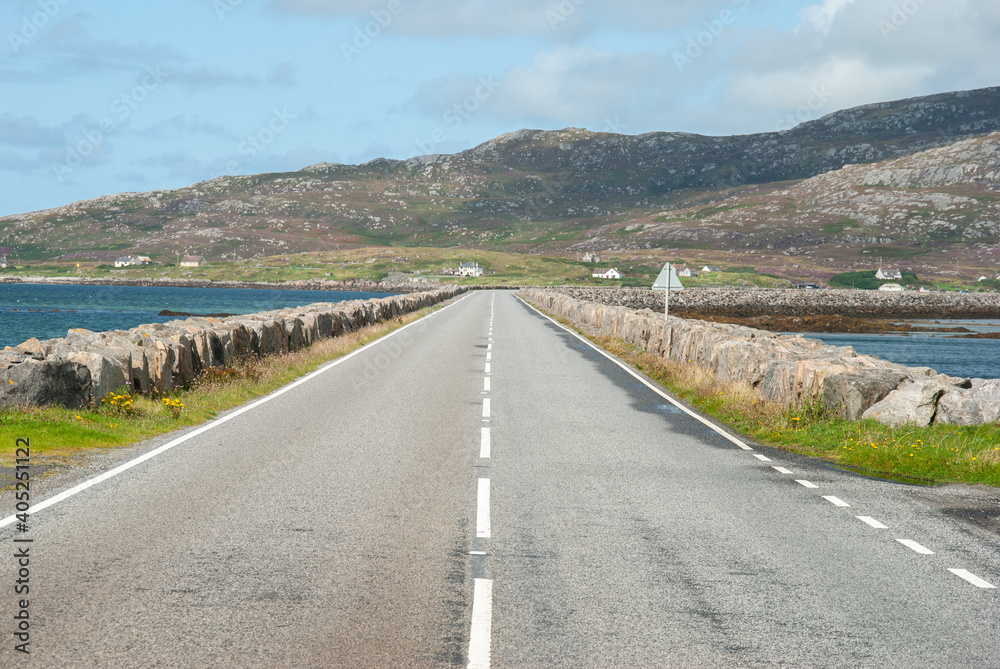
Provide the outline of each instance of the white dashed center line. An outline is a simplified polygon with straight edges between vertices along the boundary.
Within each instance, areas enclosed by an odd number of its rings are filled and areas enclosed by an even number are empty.
[[[932,555],[935,553],[915,541],[907,539],[895,539],[900,543],[919,554],[926,555]]]
[[[754,457],[763,462],[771,462],[771,459],[761,454],[754,453]]]
[[[472,620],[469,649],[469,658],[468,669],[489,669],[490,665],[492,614],[492,580],[475,578]]]
[[[871,517],[865,516],[856,516],[857,519],[863,522],[876,529],[887,529],[887,526],[878,521]]]
[[[486,355],[486,359],[487,361],[491,361],[492,357],[492,352],[487,352]]]
[[[849,507],[850,505],[842,500],[835,496],[826,496],[822,497],[834,505],[838,507]]]
[[[796,482],[807,488],[813,489],[817,489],[819,487],[818,486],[806,480],[796,480]]]
[[[789,470],[783,467],[777,466],[773,466],[773,469],[779,473],[789,475],[793,473]]]
[[[484,380],[484,391],[489,392],[491,389],[491,378],[489,377],[485,377]]]
[[[482,417],[486,419],[490,418],[491,415],[490,400],[489,398],[485,398],[483,401]]]
[[[481,441],[480,458],[491,458],[491,435],[489,427],[481,427]]]
[[[477,517],[477,538],[491,538],[490,507],[490,479],[480,478],[478,482]]]
[[[485,366],[485,372],[486,374],[490,374],[491,372],[491,363],[487,362]]]
[[[980,588],[987,589],[995,589],[997,587],[964,569],[955,569],[949,568],[948,571],[974,585]]]

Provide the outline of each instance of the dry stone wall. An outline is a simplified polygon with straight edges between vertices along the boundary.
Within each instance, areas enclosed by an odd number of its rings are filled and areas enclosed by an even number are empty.
[[[520,294],[533,305],[604,336],[613,336],[671,361],[696,363],[714,372],[721,381],[747,384],[757,389],[769,401],[786,405],[817,397],[828,410],[846,419],[873,418],[890,425],[943,423],[967,425],[995,422],[1000,418],[1000,381],[958,378],[937,374],[933,369],[907,367],[856,352],[850,347],[837,347],[797,335],[783,335],[741,326],[675,318],[665,320],[662,313],[584,301],[556,289],[523,289]]]
[[[40,341],[35,338],[0,352],[0,408],[54,405],[76,408],[101,401],[107,394],[129,386],[141,394],[164,393],[189,384],[206,368],[228,366],[241,356],[261,356],[296,351],[315,342],[430,306],[469,290],[464,287],[449,287],[431,291],[364,301],[318,304],[226,318],[195,318],[139,326],[128,331],[96,332],[80,329],[70,330],[65,338]]]

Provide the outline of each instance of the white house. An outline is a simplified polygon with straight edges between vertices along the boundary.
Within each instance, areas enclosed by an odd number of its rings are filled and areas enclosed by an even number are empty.
[[[884,269],[880,267],[876,273],[876,278],[882,280],[898,280],[903,277],[899,269]]]
[[[131,256],[124,256],[116,258],[115,263],[115,267],[118,268],[127,267],[136,264],[138,264],[137,259]]]
[[[677,264],[671,266],[676,270],[678,277],[691,278],[695,275],[691,268],[684,264]]]
[[[608,279],[619,279],[623,278],[623,274],[622,274],[615,268],[611,268],[613,269],[600,270],[592,274],[593,278]]]
[[[884,292],[903,292],[904,288],[902,285],[894,283],[887,283],[883,284],[879,287],[879,291]]]
[[[203,256],[185,256],[181,259],[180,266],[183,267],[204,267],[207,263]]]
[[[8,262],[6,256],[0,256],[0,269],[6,269],[8,266]]]
[[[707,266],[707,265],[701,269],[702,272],[718,272],[722,271],[720,267],[714,266]]]
[[[473,262],[468,263],[463,263],[459,268],[458,273],[460,276],[477,277],[485,275],[484,268],[477,263]]]
[[[587,252],[583,257],[582,261],[586,263],[599,263],[602,259],[595,253]]]

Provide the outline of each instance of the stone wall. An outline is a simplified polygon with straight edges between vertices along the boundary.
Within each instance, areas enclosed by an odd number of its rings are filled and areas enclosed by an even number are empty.
[[[670,292],[670,309],[706,315],[722,315],[745,317],[762,315],[785,316],[823,316],[838,315],[877,318],[1000,318],[1000,293],[968,293],[937,291],[922,293],[914,291],[896,293],[862,290],[815,290],[781,289],[697,288]],[[663,313],[664,294],[645,288],[610,288],[561,288],[561,292],[581,300],[636,309],[648,308]]]
[[[889,425],[942,423],[970,425],[1000,420],[1000,381],[949,377],[928,368],[910,368],[867,355],[858,355],[852,348],[831,346],[800,336],[783,335],[740,326],[674,318],[666,321],[662,313],[579,300],[563,291],[548,289],[523,289],[520,294],[532,304],[598,334],[615,337],[661,357],[678,362],[692,362],[714,371],[721,381],[752,385],[769,401],[786,405],[817,397],[828,410],[846,419],[873,418]]]
[[[207,367],[225,367],[241,356],[258,356],[295,351],[318,341],[431,306],[468,290],[463,287],[449,287],[431,291],[364,301],[318,304],[226,318],[195,318],[139,326],[130,330],[97,333],[82,329],[70,330],[65,338],[42,341],[34,339],[0,351],[0,407],[55,405],[75,408],[98,402],[106,395],[129,385],[141,394],[162,393],[188,385]]]

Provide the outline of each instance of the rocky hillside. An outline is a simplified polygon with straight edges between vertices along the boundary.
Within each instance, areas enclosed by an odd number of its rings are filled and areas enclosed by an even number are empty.
[[[996,243],[995,170],[969,167],[995,163],[996,138],[983,137],[1000,130],[1000,87],[872,105],[835,113],[785,132],[729,137],[709,137],[680,133],[653,133],[631,136],[583,131],[515,131],[458,154],[426,156],[405,161],[379,160],[356,166],[323,163],[292,173],[220,178],[178,190],[114,195],[50,210],[0,219],[0,246],[13,246],[24,259],[110,259],[130,250],[166,259],[180,253],[199,253],[218,260],[369,244],[478,247],[497,250],[558,253],[581,250],[695,249],[836,259],[839,264],[868,252],[892,257],[945,256]],[[904,234],[913,220],[921,224],[915,238]]]

